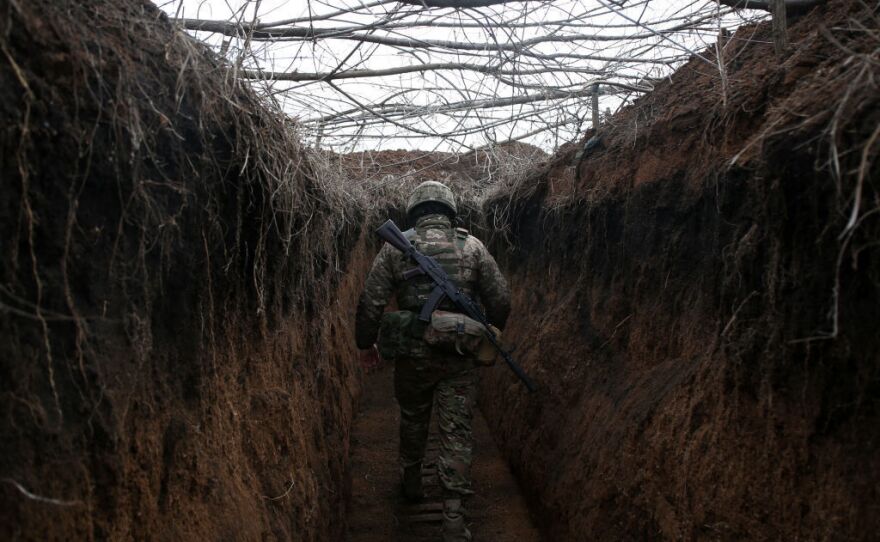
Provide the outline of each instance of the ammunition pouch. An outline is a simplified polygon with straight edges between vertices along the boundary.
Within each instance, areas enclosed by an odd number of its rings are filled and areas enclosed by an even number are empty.
[[[419,321],[416,313],[411,311],[395,311],[384,313],[381,318],[378,345],[381,356],[385,359],[394,360],[408,355],[421,343],[421,336],[424,332],[425,325]]]
[[[430,322],[425,329],[423,337],[427,344],[440,351],[475,358],[478,364],[488,366],[494,364],[498,352],[485,335],[485,326],[479,322],[463,314],[437,310],[432,313]],[[498,341],[500,342],[500,331],[493,327],[491,327]]]

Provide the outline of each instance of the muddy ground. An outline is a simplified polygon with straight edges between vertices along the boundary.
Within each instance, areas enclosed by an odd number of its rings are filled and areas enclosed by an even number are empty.
[[[415,542],[439,539],[440,523],[438,510],[442,504],[436,473],[427,467],[424,484],[428,498],[419,503],[411,503],[402,498],[400,490],[400,474],[397,459],[397,434],[399,426],[399,411],[393,397],[393,367],[386,366],[364,378],[364,391],[357,417],[352,429],[351,468],[352,475],[351,502],[346,540],[350,542],[379,542],[386,541]],[[475,454],[472,472],[475,495],[464,502],[468,518],[468,527],[476,539],[497,542],[537,542],[541,540],[517,483],[500,453],[483,418],[478,411],[474,421],[474,444]],[[431,429],[426,464],[436,457],[436,424]]]

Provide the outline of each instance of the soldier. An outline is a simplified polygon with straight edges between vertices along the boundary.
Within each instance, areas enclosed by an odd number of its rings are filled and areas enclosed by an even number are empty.
[[[461,497],[471,494],[470,469],[473,448],[471,424],[478,377],[476,359],[470,355],[438,350],[420,339],[423,328],[414,317],[421,310],[434,286],[431,280],[423,275],[405,280],[402,273],[413,266],[402,253],[386,243],[375,258],[358,305],[355,330],[357,346],[361,349],[361,363],[369,369],[378,363],[377,336],[384,356],[395,359],[394,384],[395,394],[400,410],[399,460],[402,471],[402,491],[407,500],[417,501],[423,498],[421,483],[421,467],[424,456],[432,407],[436,399],[440,442],[438,473],[444,492],[444,540],[470,540],[470,534],[465,527],[459,506]],[[457,209],[452,191],[442,183],[430,181],[418,185],[407,204],[408,221],[414,226],[404,234],[422,253],[434,257],[461,290],[484,306],[488,320],[499,328],[504,328],[510,309],[510,296],[506,281],[493,258],[480,240],[453,224]],[[392,294],[396,294],[398,313],[384,313]],[[447,299],[437,310],[459,312]]]

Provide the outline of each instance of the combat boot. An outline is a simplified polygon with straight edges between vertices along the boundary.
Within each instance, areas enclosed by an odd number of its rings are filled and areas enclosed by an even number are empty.
[[[406,499],[413,502],[418,502],[424,498],[424,493],[422,487],[421,462],[404,468],[402,479],[402,485],[403,493]]]
[[[469,542],[473,539],[465,524],[465,515],[460,498],[448,498],[444,500],[443,507],[442,542]]]

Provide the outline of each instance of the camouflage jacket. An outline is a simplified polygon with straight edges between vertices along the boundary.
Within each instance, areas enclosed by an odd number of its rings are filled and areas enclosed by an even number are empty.
[[[488,320],[502,330],[510,311],[510,295],[507,283],[497,264],[481,241],[463,229],[453,227],[450,219],[442,215],[429,215],[418,219],[415,228],[404,233],[421,253],[434,257],[461,290],[483,306]],[[434,286],[430,278],[423,275],[405,281],[402,273],[415,265],[389,244],[384,244],[374,260],[357,307],[355,334],[358,348],[367,348],[376,342],[382,315],[392,295],[396,294],[398,309],[419,312]],[[452,303],[445,299],[438,308],[442,310],[458,311]]]

